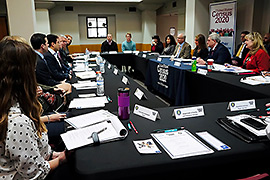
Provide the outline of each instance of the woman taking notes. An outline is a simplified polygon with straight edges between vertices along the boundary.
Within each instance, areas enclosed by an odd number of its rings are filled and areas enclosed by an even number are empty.
[[[252,70],[256,73],[260,73],[262,71],[268,71],[270,67],[270,59],[264,47],[261,35],[257,32],[254,32],[249,34],[245,37],[246,39],[245,44],[246,42],[246,47],[250,50],[243,62],[243,64],[242,68]]]

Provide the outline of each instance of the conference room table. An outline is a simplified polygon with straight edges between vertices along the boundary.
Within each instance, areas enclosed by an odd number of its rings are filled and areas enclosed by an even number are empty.
[[[218,102],[222,102],[238,100],[250,99],[255,98],[257,99],[270,97],[270,85],[261,85],[253,86],[246,84],[240,82],[240,79],[244,77],[251,76],[249,75],[237,75],[233,73],[226,73],[213,71],[209,72],[205,75],[200,74],[196,72],[192,72],[190,63],[182,62],[180,66],[176,66],[174,61],[170,61],[169,58],[163,58],[161,62],[154,59],[148,60],[148,66],[146,80],[145,84],[149,89],[154,91],[164,96],[169,100],[172,105],[183,105],[211,103]],[[196,68],[206,69],[206,65],[203,65]]]
[[[187,63],[181,63],[180,66],[175,65],[175,61],[172,61],[168,58],[164,58],[160,61],[158,61],[158,55],[147,52],[131,53],[124,53],[120,52],[115,54],[104,53],[100,55],[109,61],[109,62],[118,66],[122,64],[131,66],[134,71],[133,77],[143,81],[149,90],[167,100],[172,105],[185,105],[209,103],[222,102],[255,98],[257,99],[270,97],[270,85],[259,85],[253,86],[246,84],[240,82],[240,79],[252,75],[238,75],[231,73],[225,73],[212,71],[207,73],[207,75],[202,75],[191,71],[191,65]],[[198,68],[206,69],[206,66],[198,66]]]
[[[216,123],[216,119],[230,115],[234,115],[239,112],[231,112],[227,110],[228,102],[202,104],[204,108],[204,116],[179,120],[177,120],[172,116],[174,108],[179,108],[184,106],[167,107],[167,105],[142,87],[126,75],[121,72],[117,75],[113,74],[113,69],[108,69],[106,63],[105,83],[105,95],[110,97],[114,102],[108,104],[103,108],[112,112],[117,115],[117,87],[130,87],[131,113],[129,120],[132,120],[139,133],[137,135],[133,130],[129,131],[129,135],[123,140],[106,143],[98,146],[87,146],[76,149],[74,154],[75,158],[75,167],[76,175],[80,179],[145,179],[164,178],[168,179],[177,177],[183,179],[193,178],[224,179],[240,178],[267,171],[269,166],[264,165],[269,161],[270,155],[269,150],[269,142],[253,143],[249,144],[241,140],[228,132]],[[174,128],[182,126],[203,142],[210,148],[214,150],[213,154],[202,155],[176,159],[171,159],[161,146],[156,142],[155,143],[162,152],[161,154],[142,155],[136,149],[133,143],[134,140],[143,140],[151,138],[150,134],[153,130]],[[195,132],[207,131],[230,147],[230,150],[218,151],[198,137]],[[135,104],[137,104],[157,110],[160,113],[161,120],[151,121],[132,113]],[[266,115],[265,108],[265,103],[270,102],[270,99],[256,99],[256,107],[261,111],[252,113],[254,115]],[[92,112],[101,108],[95,108],[91,109],[84,109],[80,110],[76,109],[71,110],[71,116]],[[145,94],[148,99],[140,100],[134,96],[134,92],[136,88],[140,88]],[[82,90],[73,92],[75,97],[79,94],[91,93],[94,90]],[[121,80],[123,76],[128,77],[130,84],[126,86]],[[122,120],[123,125],[127,128],[127,124],[128,120]]]

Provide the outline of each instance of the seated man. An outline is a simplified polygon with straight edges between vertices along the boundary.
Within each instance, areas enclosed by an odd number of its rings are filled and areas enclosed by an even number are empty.
[[[130,34],[132,33],[127,33],[126,35],[126,39],[122,44],[122,51],[136,51],[136,46],[135,42],[131,40],[132,35]]]
[[[107,40],[105,40],[102,44],[101,48],[101,52],[117,51],[118,53],[118,50],[117,43],[112,40],[112,34],[108,34],[107,36]]]
[[[60,44],[59,37],[57,36],[52,34],[48,34],[50,35],[47,35],[48,43],[49,45],[48,52],[44,53],[44,56],[47,61],[48,66],[52,73],[52,77],[57,81],[64,81],[69,80],[72,78],[69,68],[68,68],[63,64],[61,59],[59,57],[58,52],[60,48],[59,42]]]
[[[182,33],[177,36],[177,42],[178,42],[175,48],[175,50],[173,54],[175,58],[177,58],[190,59],[191,57],[191,45],[190,47],[189,43],[185,42],[186,36]]]
[[[221,42],[219,35],[217,33],[213,33],[209,35],[207,42],[208,47],[212,48],[211,49],[210,51],[207,59],[214,59],[214,63],[221,64],[227,63],[231,64],[232,63],[231,58],[230,52],[229,51]],[[208,64],[203,59],[199,58],[198,57],[197,62],[199,64],[203,64],[201,65]]]
[[[241,42],[237,47],[235,51],[235,53],[232,59],[232,64],[238,66],[242,66],[243,62],[243,60],[244,60],[246,56],[249,51],[250,50],[246,47],[245,40],[246,42],[245,36],[250,33],[247,31],[243,31],[241,34]]]
[[[56,87],[56,89],[64,89],[62,90],[68,93],[71,93],[71,85],[67,83],[55,80],[52,76],[52,72],[50,70],[48,66],[47,60],[45,59],[43,54],[47,52],[48,50],[48,41],[46,35],[40,33],[36,33],[31,36],[30,40],[33,48],[37,54],[36,76],[38,83],[44,85],[49,86]]]

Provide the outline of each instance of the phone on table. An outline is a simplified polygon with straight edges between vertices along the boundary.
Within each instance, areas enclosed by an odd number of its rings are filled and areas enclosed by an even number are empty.
[[[252,127],[257,130],[261,130],[266,128],[267,125],[260,122],[252,118],[244,118],[246,119],[241,119],[240,121]]]

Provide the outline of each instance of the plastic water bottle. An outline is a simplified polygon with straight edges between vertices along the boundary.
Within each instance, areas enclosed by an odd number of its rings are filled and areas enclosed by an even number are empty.
[[[191,72],[192,70],[192,72],[196,72],[196,65],[197,61],[195,59],[192,64]]]
[[[101,73],[105,73],[105,63],[102,59],[99,64],[100,68],[100,71]]]
[[[100,71],[95,72],[97,73],[97,79],[96,77],[97,85],[97,96],[104,96],[104,77],[103,79],[102,75]]]
[[[87,49],[89,48],[86,48],[85,53],[85,55],[89,55],[90,53],[91,52]]]

